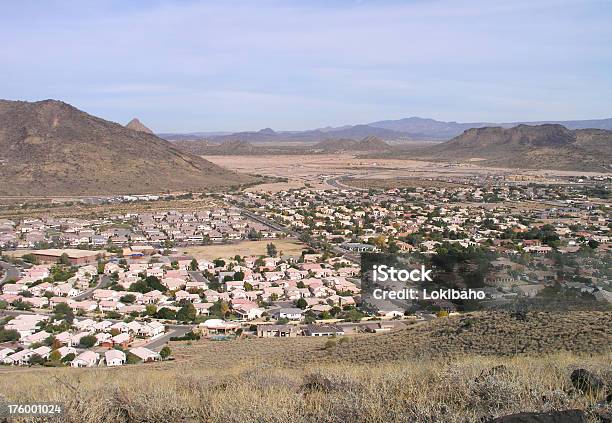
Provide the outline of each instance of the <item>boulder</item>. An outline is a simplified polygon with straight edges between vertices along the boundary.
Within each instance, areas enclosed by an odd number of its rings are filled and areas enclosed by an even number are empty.
[[[534,413],[528,412],[515,414],[501,417],[489,421],[486,423],[587,423],[586,415],[580,410],[568,410],[564,411],[560,411],[540,413]]]
[[[602,379],[597,376],[591,372],[585,369],[575,369],[571,374],[570,378],[574,387],[579,390],[586,394],[591,393],[597,393],[605,388],[605,384]]]

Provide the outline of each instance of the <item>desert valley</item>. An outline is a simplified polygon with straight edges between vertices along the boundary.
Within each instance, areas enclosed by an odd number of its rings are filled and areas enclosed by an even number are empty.
[[[238,1],[119,0],[31,2],[3,2],[0,14],[0,179],[0,423],[27,422],[105,423],[205,422],[218,423],[612,423],[612,25],[612,3],[599,0],[518,0]]]
[[[611,131],[597,129],[595,138],[554,125],[472,130],[448,141],[327,138],[317,142],[247,142],[239,134],[228,140],[162,140],[136,118],[125,127],[93,117],[59,101],[3,102],[1,142],[0,245],[2,249],[0,381],[5,398],[28,398],[65,404],[65,419],[72,421],[140,421],[163,421],[178,412],[184,419],[284,421],[297,410],[304,420],[427,421],[474,421],[526,410],[545,412],[569,407],[595,420],[605,415],[605,384],[609,382],[611,323],[609,173]],[[360,254],[383,253],[445,261],[449,251],[483,263],[485,274],[478,286],[487,294],[484,308],[446,301],[418,300],[408,306],[390,303],[371,309],[366,306]],[[553,145],[560,157],[539,168],[526,158],[548,152]],[[441,380],[454,374],[456,396],[440,395]],[[582,386],[574,371],[582,367],[601,388]],[[583,149],[586,142],[597,144],[598,156],[576,156],[570,149]],[[86,166],[54,160],[55,154],[67,154]],[[362,404],[356,410],[331,405],[349,400]],[[556,297],[570,298],[570,308],[558,308]],[[229,392],[242,392],[241,401],[229,400]],[[373,396],[383,385],[386,393],[374,401]],[[416,381],[425,374],[431,381],[422,386]],[[533,372],[544,372],[542,380],[533,379]],[[541,398],[528,398],[535,388]]]

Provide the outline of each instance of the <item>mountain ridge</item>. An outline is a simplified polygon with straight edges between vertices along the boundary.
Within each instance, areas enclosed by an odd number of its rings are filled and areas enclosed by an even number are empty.
[[[612,162],[612,131],[593,129],[582,129],[572,130],[558,124],[527,125],[523,124],[511,128],[495,127],[471,128],[451,140],[413,152],[413,155],[425,159],[459,161],[478,161],[480,165],[520,168],[541,168],[561,170],[610,171]]]
[[[154,135],[129,129],[119,124],[96,117],[58,100],[46,100],[35,102],[0,100],[0,195],[19,196],[86,195],[116,194],[200,190],[224,187],[252,182],[254,178],[224,169],[200,157],[177,150],[168,142]]]
[[[467,129],[499,126],[497,127],[510,128],[521,125],[561,124],[569,129],[595,129],[612,130],[612,118],[600,119],[558,121],[527,121],[503,123],[485,122],[473,122],[463,123],[451,121],[447,122],[413,116],[401,119],[376,121],[365,124],[347,125],[336,127],[327,127],[301,131],[275,131],[269,127],[258,131],[247,131],[221,134],[200,132],[188,134],[159,134],[164,138],[170,140],[198,140],[205,139],[215,142],[235,141],[262,142],[294,142],[315,143],[331,139],[348,139],[359,140],[368,136],[375,136],[385,141],[397,141],[448,140],[460,135]]]

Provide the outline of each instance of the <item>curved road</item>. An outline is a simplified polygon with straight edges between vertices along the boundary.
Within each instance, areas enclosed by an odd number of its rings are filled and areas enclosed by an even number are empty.
[[[10,280],[17,280],[20,278],[21,274],[20,275],[20,270],[14,266],[6,262],[0,261],[0,267],[4,269],[6,272],[5,276],[1,279],[0,280],[0,286]]]
[[[87,290],[72,299],[77,300],[79,300],[78,301],[87,299],[91,297],[96,289],[101,289],[106,287],[110,285],[111,281],[110,277],[106,275],[101,275],[99,279],[99,281],[97,285]]]

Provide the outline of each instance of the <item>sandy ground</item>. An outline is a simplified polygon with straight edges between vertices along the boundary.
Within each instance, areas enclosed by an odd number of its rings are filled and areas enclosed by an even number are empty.
[[[266,248],[267,244],[271,242],[276,246],[278,252],[284,255],[299,256],[303,250],[309,248],[303,243],[295,239],[287,238],[285,239],[253,241],[242,241],[230,244],[223,244],[204,246],[187,247],[180,249],[181,252],[199,259],[213,260],[217,258],[224,258],[233,257],[236,255],[246,256],[251,255],[265,255],[267,251]]]
[[[263,184],[250,188],[251,191],[266,192],[277,192],[281,190],[306,186],[325,189],[334,188],[328,183],[330,179],[341,176],[349,176],[353,178],[382,179],[393,179],[406,178],[423,179],[434,178],[439,180],[454,181],[466,178],[471,179],[503,174],[508,179],[519,183],[543,183],[560,182],[556,177],[579,176],[589,172],[581,172],[492,168],[479,166],[477,162],[460,164],[438,163],[414,160],[378,159],[362,158],[349,154],[322,154],[320,155],[285,155],[263,156],[203,156],[208,160],[220,165],[240,172],[255,173],[289,179],[286,183]]]

